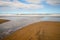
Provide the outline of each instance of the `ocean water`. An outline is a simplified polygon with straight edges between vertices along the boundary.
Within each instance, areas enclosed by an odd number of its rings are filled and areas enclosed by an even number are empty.
[[[11,20],[2,24],[0,24],[0,39],[6,36],[7,35],[8,35],[19,29],[23,28],[23,27],[36,22],[45,21],[59,21],[60,23],[60,16],[48,16],[50,17],[46,16],[18,16],[20,17],[16,16],[0,16],[0,20],[1,19]]]

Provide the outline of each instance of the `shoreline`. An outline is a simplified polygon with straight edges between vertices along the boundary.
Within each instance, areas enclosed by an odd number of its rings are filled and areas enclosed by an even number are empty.
[[[60,30],[60,22],[49,22],[49,21],[47,22],[45,21],[45,22],[37,22],[37,23],[33,23],[33,24],[31,24],[24,27],[25,27],[14,32],[14,33],[11,34],[11,35],[9,35],[8,36],[4,38],[4,40],[13,40],[14,39],[14,40],[25,40],[26,39],[26,40],[30,40],[31,39],[31,40],[38,40],[38,39],[43,40],[44,39],[44,40],[59,40],[60,39],[59,37],[60,37],[59,33],[60,34],[59,30]],[[58,37],[58,38],[57,38]]]

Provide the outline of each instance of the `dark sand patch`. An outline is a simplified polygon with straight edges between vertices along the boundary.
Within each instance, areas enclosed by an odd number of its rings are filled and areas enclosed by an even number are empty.
[[[0,24],[10,21],[11,20],[1,19],[0,20]]]
[[[3,40],[60,40],[60,22],[51,22],[47,21],[49,22],[45,21],[47,22],[40,22],[29,25],[23,28],[18,30],[12,34],[4,38]]]

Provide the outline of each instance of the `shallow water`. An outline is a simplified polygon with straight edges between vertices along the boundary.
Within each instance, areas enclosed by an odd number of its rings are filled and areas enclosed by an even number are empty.
[[[11,21],[7,22],[6,22],[2,24],[0,24],[0,37],[2,37],[10,34],[11,33],[12,33],[17,30],[21,28],[23,28],[23,27],[36,22],[45,21],[60,21],[60,17],[58,16],[51,17],[53,16],[50,17],[46,16],[45,17],[41,16],[30,16],[32,17],[27,16],[23,16],[17,17],[18,16],[11,17],[7,17],[9,16],[5,17],[7,16],[3,17],[5,16],[1,17],[0,18],[1,19],[6,19]]]

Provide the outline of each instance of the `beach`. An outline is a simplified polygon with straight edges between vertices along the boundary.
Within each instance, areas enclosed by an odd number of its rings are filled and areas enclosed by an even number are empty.
[[[26,40],[28,37],[27,36],[31,35],[32,32],[32,35],[34,34],[35,35],[37,32],[39,32],[33,39],[31,39],[32,40],[34,39],[35,40],[35,39],[38,40],[39,37],[41,40],[43,40],[42,38],[44,38],[44,40],[46,39],[44,37],[46,36],[43,36],[43,35],[49,35],[50,36],[50,34],[54,36],[53,34],[55,33],[55,31],[53,31],[54,33],[51,32],[51,31],[48,31],[46,34],[46,31],[49,30],[50,27],[50,30],[53,30],[54,29],[54,30],[57,30],[56,32],[57,32],[57,35],[60,35],[60,33],[58,34],[59,31],[59,25],[60,23],[59,22],[60,22],[60,16],[49,16],[49,17],[45,16],[43,17],[43,16],[19,16],[18,18],[17,16],[1,16],[0,19],[2,19],[2,20],[9,20],[10,21],[2,22],[2,24],[0,24],[0,40],[2,39],[5,39],[5,37],[9,35],[9,36],[11,35],[13,36],[12,34],[13,34],[18,31],[17,30],[23,30],[23,29],[27,31],[21,31],[21,32],[19,32],[19,33],[22,33],[22,34],[25,33],[24,36],[22,35],[23,36],[22,38],[24,38],[25,39],[24,37],[26,36]],[[47,28],[46,26],[40,26],[40,25],[44,25],[47,24],[47,25],[50,24]],[[6,40],[8,40],[9,39],[10,40],[9,37],[6,38]],[[32,25],[33,24],[34,25],[33,27],[28,25]],[[16,33],[17,37],[19,38],[18,35],[17,35],[18,33]],[[41,35],[38,37],[37,35]],[[48,36],[46,40],[48,40]],[[42,24],[42,22],[45,22]],[[42,32],[45,32],[45,33],[42,33]],[[51,39],[52,40],[49,36],[50,39],[49,40]],[[48,34],[50,32],[50,34]],[[58,38],[60,38],[57,36]],[[28,40],[30,40],[30,38]],[[21,34],[19,36],[22,37],[20,36]],[[50,23],[50,22],[52,22]],[[57,22],[55,23],[55,22]],[[37,24],[35,25],[35,24]],[[55,24],[57,24],[55,25]],[[36,25],[38,25],[36,26]],[[41,30],[43,30],[41,31]],[[44,31],[44,30],[46,30]],[[43,37],[41,38],[41,37]],[[48,23],[47,23],[48,22]],[[56,25],[57,25],[57,26]],[[27,26],[28,26],[28,27]],[[56,26],[56,27],[55,26]],[[26,28],[27,28],[27,29]],[[55,29],[54,28],[55,28]],[[40,31],[40,32],[39,31]],[[30,33],[30,34],[29,33]],[[13,38],[13,37],[12,37]],[[12,39],[11,40],[12,40]],[[21,40],[22,40],[22,39]]]
[[[39,22],[31,24],[23,28],[16,31],[10,35],[9,35],[2,40],[60,40],[60,22],[47,21],[43,22]]]
[[[0,24],[5,23],[3,22],[8,22],[10,20],[0,19]]]

